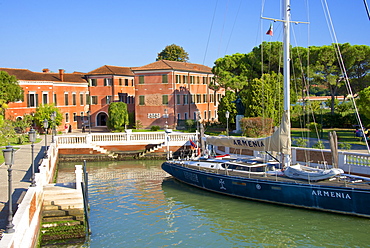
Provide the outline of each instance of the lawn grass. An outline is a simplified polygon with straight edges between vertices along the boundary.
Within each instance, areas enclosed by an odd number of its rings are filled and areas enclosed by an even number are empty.
[[[338,142],[349,143],[354,144],[365,145],[365,142],[360,140],[362,139],[358,137],[355,137],[354,129],[344,129],[334,128],[332,129],[323,129],[322,136],[322,137],[323,138],[319,137],[324,140],[329,140],[329,132],[335,131],[337,135],[338,139]],[[318,135],[316,133],[310,132],[308,129],[304,128],[293,128],[291,131],[291,136],[294,137],[318,138],[317,135],[321,136],[320,132]]]

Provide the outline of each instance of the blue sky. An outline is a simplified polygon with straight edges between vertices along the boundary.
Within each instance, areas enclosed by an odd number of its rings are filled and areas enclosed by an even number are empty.
[[[212,67],[215,60],[228,54],[247,53],[264,41],[281,41],[281,24],[274,22],[274,37],[265,35],[271,22],[260,19],[263,1],[264,5],[262,16],[280,18],[280,6],[277,0],[163,0],[103,0],[66,0],[62,1],[30,0],[0,0],[0,25],[2,33],[0,41],[0,67],[28,69],[41,72],[44,67],[56,72],[59,68],[71,72],[75,71],[88,72],[103,65],[126,66],[130,67],[141,66],[154,62],[158,53],[164,49],[166,45],[175,44],[183,47],[189,54],[190,62],[202,64]],[[339,43],[361,44],[370,45],[370,23],[362,0],[326,0],[328,5],[336,34]],[[303,24],[293,25],[292,46],[327,45],[333,42],[326,22],[321,0],[291,0],[292,20],[303,21],[310,21],[310,25]]]

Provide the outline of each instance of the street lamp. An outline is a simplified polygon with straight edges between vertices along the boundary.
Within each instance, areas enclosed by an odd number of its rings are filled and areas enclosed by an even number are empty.
[[[31,153],[32,159],[32,164],[31,162],[32,167],[31,167],[32,169],[31,174],[32,172],[31,179],[31,187],[32,187],[36,186],[35,179],[34,161],[34,143],[36,140],[36,133],[34,129],[32,128],[29,132],[29,140],[31,143],[31,149],[32,155]]]
[[[87,111],[88,117],[89,130],[89,134],[91,134],[91,128],[90,115],[90,111]]]
[[[323,137],[323,110],[324,104],[322,101],[320,104],[320,108],[321,112],[320,110],[321,114],[321,126],[320,139],[324,138]]]
[[[165,123],[165,129],[168,129],[168,110],[166,109],[164,109],[164,113]]]
[[[8,223],[6,227],[6,232],[9,233],[14,233],[14,226],[12,222],[13,218],[12,203],[12,167],[14,160],[14,150],[12,146],[7,146],[7,148],[3,150],[3,154],[5,162],[5,165],[8,165],[8,170],[7,168],[8,174],[8,210],[9,208],[8,217]]]
[[[52,141],[50,142],[54,143],[55,142],[54,138],[56,134],[55,135],[56,128],[55,130],[55,126],[56,112],[54,111],[51,115],[50,117],[52,121]]]
[[[45,154],[46,156],[47,148],[47,135],[48,121],[49,120],[45,119],[44,118],[43,125],[45,132]]]
[[[228,112],[230,111],[226,111],[225,116],[227,120],[227,124],[226,131],[228,137],[229,135],[229,130],[228,126],[230,113]]]

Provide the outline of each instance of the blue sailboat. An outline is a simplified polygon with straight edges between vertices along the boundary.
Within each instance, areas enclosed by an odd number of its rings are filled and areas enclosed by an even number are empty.
[[[353,215],[365,217],[370,217],[370,178],[362,177],[355,177],[346,174],[339,168],[319,169],[291,163],[290,111],[290,65],[289,61],[290,51],[290,0],[285,0],[283,5],[285,10],[283,19],[284,35],[284,111],[280,126],[270,137],[256,139],[241,137],[217,137],[209,136],[205,138],[207,144],[212,145],[243,149],[247,149],[264,152],[274,152],[280,154],[280,160],[274,159],[268,153],[263,156],[248,158],[210,158],[200,157],[190,160],[168,160],[162,164],[162,169],[181,182],[206,190],[241,198],[291,206]]]

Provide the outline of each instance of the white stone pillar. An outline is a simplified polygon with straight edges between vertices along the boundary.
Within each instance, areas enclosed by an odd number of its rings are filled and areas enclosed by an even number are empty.
[[[240,124],[240,120],[245,116],[243,115],[237,115],[236,118],[236,128],[235,133],[242,133],[241,125]]]
[[[82,165],[75,165],[76,182],[76,189],[81,190],[81,184],[83,181],[83,176],[82,178],[83,174]]]

